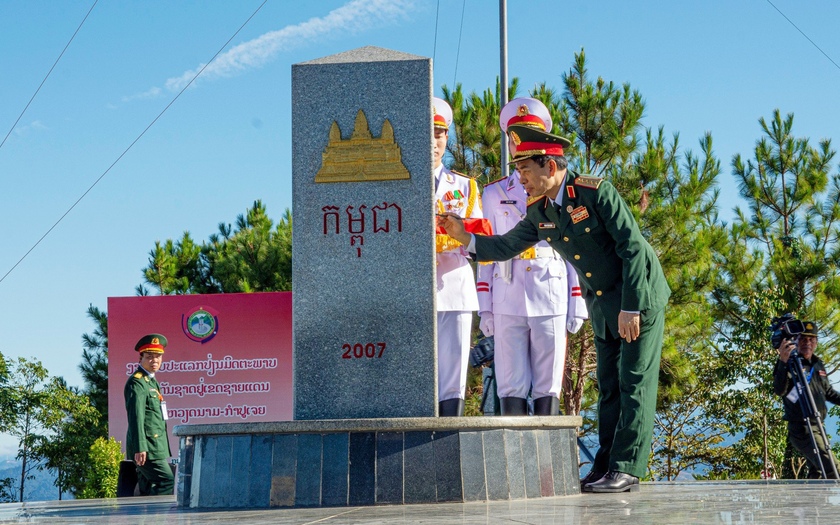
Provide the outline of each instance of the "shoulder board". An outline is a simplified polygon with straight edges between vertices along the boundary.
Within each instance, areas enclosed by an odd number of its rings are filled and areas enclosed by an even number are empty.
[[[603,179],[598,177],[584,176],[579,176],[574,179],[574,185],[588,188],[593,189],[598,189],[600,185],[603,181]]]
[[[547,199],[548,198],[544,195],[541,196],[531,197],[528,198],[527,202],[527,206],[531,207],[530,206],[536,203],[541,202],[545,199]]]
[[[496,184],[503,181],[506,181],[510,178],[508,177],[503,177],[493,181],[486,184],[485,183],[485,187]]]
[[[450,170],[451,173],[458,176],[463,177],[467,179],[471,179],[474,177],[471,177],[462,173],[458,172],[454,170]]]
[[[133,377],[138,379],[142,378],[142,373],[138,372],[136,372],[133,376]]]

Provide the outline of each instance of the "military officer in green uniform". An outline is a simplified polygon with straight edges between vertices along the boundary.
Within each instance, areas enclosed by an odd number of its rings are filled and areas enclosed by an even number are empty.
[[[126,451],[128,459],[136,463],[140,495],[162,495],[173,494],[174,478],[168,459],[171,455],[166,424],[166,405],[160,392],[160,387],[155,376],[161,365],[167,340],[162,334],[149,334],[140,339],[134,349],[140,354],[139,366],[134,374],[130,376],[124,388],[124,394],[128,423],[126,439]]]
[[[599,449],[591,471],[580,483],[585,492],[623,492],[638,488],[638,478],[645,474],[650,451],[658,386],[659,366],[664,329],[664,311],[670,291],[656,254],[642,235],[631,211],[613,186],[600,178],[582,176],[568,169],[562,149],[571,145],[567,139],[525,126],[510,126],[508,131],[516,145],[513,161],[527,193],[531,196],[525,218],[509,232],[500,236],[474,236],[465,232],[459,219],[449,216],[438,219],[449,235],[465,245],[478,261],[508,260],[540,241],[545,241],[573,266],[578,273],[594,330],[597,355]]]

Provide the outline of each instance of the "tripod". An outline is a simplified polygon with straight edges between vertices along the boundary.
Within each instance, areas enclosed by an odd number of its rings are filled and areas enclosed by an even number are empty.
[[[818,463],[823,479],[828,479],[828,473],[824,464],[815,438],[813,426],[817,427],[830,460],[831,468],[835,479],[840,479],[832,453],[830,449],[822,420],[814,400],[809,384],[810,375],[806,377],[803,368],[801,357],[798,351],[798,339],[797,348],[791,351],[787,364],[793,380],[793,388],[797,390],[799,403],[803,416],[803,421],[809,433],[812,449]]]

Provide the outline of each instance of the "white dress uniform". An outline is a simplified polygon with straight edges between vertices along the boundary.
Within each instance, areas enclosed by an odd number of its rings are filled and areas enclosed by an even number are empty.
[[[545,242],[540,243],[510,261],[479,265],[477,286],[482,318],[492,312],[495,344],[494,357],[498,397],[526,398],[531,388],[533,399],[549,396],[559,397],[565,365],[566,347],[566,330],[576,332],[588,315],[575,270]],[[518,171],[510,176],[485,186],[482,201],[485,215],[492,224],[494,234],[501,235],[513,228],[525,216],[528,196],[519,180]]]
[[[465,247],[448,236],[438,234],[436,250],[436,284],[438,367],[438,400],[464,399],[469,355],[472,318],[472,312],[478,310],[479,304],[476,291],[475,278]],[[435,194],[435,213],[455,213],[464,218],[482,218],[481,204],[477,185],[474,180],[451,171],[440,165],[434,172],[436,189]]]
[[[512,415],[522,414],[529,389],[534,400],[535,413],[546,414],[553,413],[562,388],[566,351],[566,331],[576,333],[588,315],[576,271],[545,242],[541,242],[512,260],[479,265],[477,288],[480,302],[481,328],[485,335],[494,335],[494,364],[498,395],[502,402],[503,416],[508,409]],[[490,220],[494,234],[501,235],[512,229],[526,214],[528,196],[520,181],[518,172],[514,171],[510,176],[485,186],[482,199],[486,217]],[[500,111],[500,125],[504,134],[510,124],[524,125],[550,131],[552,124],[550,112],[541,101],[523,96],[511,101]]]

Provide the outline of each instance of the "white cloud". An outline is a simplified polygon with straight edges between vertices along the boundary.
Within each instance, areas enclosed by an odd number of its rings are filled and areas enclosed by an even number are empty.
[[[30,132],[31,131],[41,131],[50,129],[39,120],[34,120],[30,124],[22,126],[17,126],[14,131],[16,135],[20,136]]]
[[[406,18],[408,12],[414,8],[414,0],[353,0],[322,17],[317,17],[304,22],[264,34],[253,40],[239,44],[218,56],[201,74],[200,79],[207,80],[214,78],[227,77],[261,66],[269,62],[282,52],[305,45],[324,37],[336,37],[343,33],[356,34]],[[166,88],[171,91],[179,91],[188,83],[205,64],[201,64],[194,69],[185,71],[182,75],[168,79],[165,84]]]
[[[157,87],[153,87],[145,92],[129,96],[126,96],[121,99],[123,103],[128,102],[133,100],[142,99],[155,98],[159,96],[162,92],[161,88]]]

